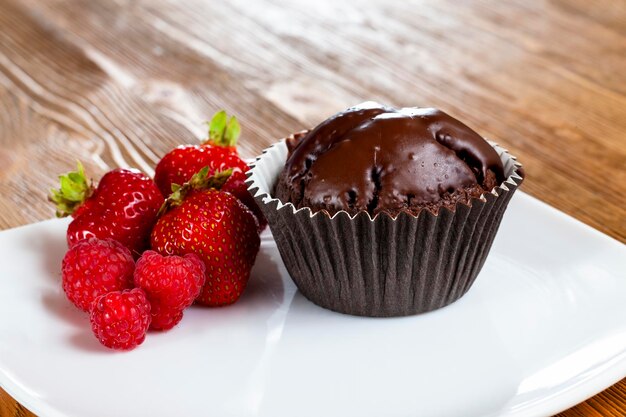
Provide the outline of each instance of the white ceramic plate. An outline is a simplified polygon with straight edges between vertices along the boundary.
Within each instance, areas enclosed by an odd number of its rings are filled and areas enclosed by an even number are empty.
[[[473,288],[461,300],[439,311],[412,317],[388,319],[357,318],[331,312],[313,305],[297,292],[285,271],[270,235],[265,236],[250,286],[238,304],[223,309],[190,308],[179,326],[167,333],[150,333],[142,346],[128,353],[112,352],[100,346],[90,332],[87,317],[67,302],[60,286],[60,262],[65,251],[65,221],[52,220],[0,233],[0,385],[30,410],[43,416],[343,416],[514,416],[549,415],[578,403],[626,376],[626,246],[520,192],[513,198],[489,257]]]

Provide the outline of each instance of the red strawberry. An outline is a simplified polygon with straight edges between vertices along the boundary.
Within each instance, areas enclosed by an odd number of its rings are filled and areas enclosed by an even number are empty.
[[[158,164],[155,170],[155,181],[164,196],[168,196],[172,191],[172,184],[180,185],[190,180],[193,175],[205,167],[209,166],[209,175],[232,168],[233,174],[221,189],[234,195],[253,211],[259,222],[260,231],[266,226],[266,220],[244,183],[249,166],[237,155],[236,143],[240,133],[240,125],[234,116],[229,119],[226,112],[222,110],[214,115],[209,125],[209,140],[199,145],[184,145],[176,148],[164,156]]]
[[[158,210],[164,201],[163,197],[154,182],[144,174],[136,170],[116,169],[104,175],[95,189],[86,179],[83,167],[79,162],[77,171],[66,174],[59,177],[61,185],[59,190],[51,190],[50,200],[56,204],[58,218],[70,215],[74,217],[67,230],[67,240],[70,247],[79,241],[92,236],[101,239],[110,238],[115,239],[137,255],[148,246],[150,232],[156,220]]]
[[[258,231],[259,233],[263,231],[267,225],[267,222],[261,210],[253,197],[248,190],[248,186],[244,183],[247,178],[245,172],[238,171],[234,171],[222,188],[221,191],[229,192],[239,199],[245,206],[249,208],[256,218],[258,223]]]
[[[151,236],[151,244],[153,249],[162,254],[181,256],[193,252],[202,259],[206,267],[206,281],[197,301],[210,306],[218,306],[230,304],[237,301],[247,284],[260,244],[256,220],[251,212],[236,198],[230,194],[218,190],[230,175],[229,171],[221,172],[207,179],[209,170],[206,166],[188,182],[178,189],[167,199],[163,209],[164,213],[155,226]]]

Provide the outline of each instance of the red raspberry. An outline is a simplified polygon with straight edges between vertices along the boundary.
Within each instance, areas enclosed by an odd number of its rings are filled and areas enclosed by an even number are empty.
[[[203,287],[205,280],[205,266],[198,256],[192,253],[184,256],[163,256],[153,251],[145,251],[137,263],[134,275],[134,281],[136,286],[144,289],[152,306],[152,322],[151,329],[166,330],[175,326],[182,318],[182,311],[193,303]]]
[[[158,304],[152,304],[153,306],[151,312],[152,322],[151,320],[150,329],[157,330],[168,330],[172,328],[178,324],[182,319],[183,315],[183,311],[164,307]]]
[[[126,350],[132,349],[143,342],[151,320],[150,311],[151,307],[144,290],[137,289],[110,292],[99,297],[95,300],[90,313],[90,319],[93,332],[101,343],[108,348]]]
[[[68,250],[62,262],[62,274],[63,288],[69,300],[82,310],[89,311],[91,304],[98,296],[113,291],[132,288],[132,279],[134,267],[134,260],[129,250],[115,240],[109,239],[100,240],[96,238],[90,238],[78,242]]]
[[[171,310],[182,310],[192,304],[204,284],[205,278],[205,265],[196,254],[187,254],[183,256],[163,256],[152,250],[144,252],[137,262],[134,277],[135,285],[145,290],[149,299],[152,304],[158,304]]]

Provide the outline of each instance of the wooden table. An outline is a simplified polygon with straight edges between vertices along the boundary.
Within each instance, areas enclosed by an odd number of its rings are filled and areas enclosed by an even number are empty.
[[[525,165],[528,177],[523,190],[621,241],[626,242],[626,4],[623,0],[481,1],[428,0],[411,2],[307,0],[220,1],[196,0],[178,1],[0,0],[0,183],[0,228],[8,228],[52,217],[53,209],[45,203],[46,190],[55,184],[56,174],[71,169],[78,158],[95,177],[116,166],[134,166],[151,173],[160,155],[177,144],[194,142],[206,132],[202,122],[220,107],[239,115],[244,131],[240,149],[244,156],[252,156],[280,136],[315,124],[327,115],[368,98],[395,105],[425,105],[443,108],[511,150]],[[626,380],[562,414],[566,416],[626,416]],[[0,389],[0,417],[32,415]]]

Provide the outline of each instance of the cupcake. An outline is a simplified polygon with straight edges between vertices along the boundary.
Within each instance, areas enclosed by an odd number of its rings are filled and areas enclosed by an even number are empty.
[[[488,142],[463,123],[439,110],[430,108],[392,108],[369,101],[334,115],[312,130],[295,134],[267,149],[257,160],[249,172],[248,186],[267,219],[288,272],[303,295],[320,306],[343,313],[365,316],[401,316],[422,313],[446,306],[466,293],[482,268],[509,200],[523,179],[521,167],[504,149]]]

